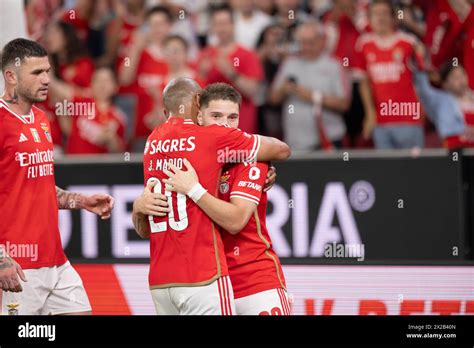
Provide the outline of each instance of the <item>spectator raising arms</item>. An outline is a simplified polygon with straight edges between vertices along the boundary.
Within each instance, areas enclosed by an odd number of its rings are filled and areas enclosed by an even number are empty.
[[[235,86],[242,95],[241,114],[240,128],[249,133],[257,133],[257,111],[253,99],[258,92],[263,75],[262,67],[257,54],[253,51],[244,48],[235,42],[234,35],[234,26],[233,13],[231,8],[225,5],[219,7],[213,8],[211,18],[212,31],[218,41],[217,46],[210,46],[204,49],[198,60],[199,77],[208,84],[219,82],[224,82]]]

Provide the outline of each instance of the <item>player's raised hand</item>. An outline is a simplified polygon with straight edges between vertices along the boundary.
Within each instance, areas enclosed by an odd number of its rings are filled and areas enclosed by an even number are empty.
[[[19,278],[26,283],[26,277],[23,271],[20,266],[16,261],[9,257],[5,256],[0,258],[0,289],[4,291],[17,292],[22,292],[22,287]]]
[[[145,215],[158,216],[160,217],[165,216],[170,212],[167,197],[159,192],[154,193],[154,188],[158,181],[150,181],[145,188],[141,195],[135,200],[134,205],[134,211]]]
[[[85,197],[83,207],[87,210],[99,216],[104,220],[110,218],[114,205],[114,198],[107,194],[96,194]]]
[[[168,185],[169,190],[187,195],[192,188],[195,184],[199,183],[198,175],[193,167],[190,162],[185,158],[183,162],[187,169],[187,171],[183,171],[170,162],[169,167],[171,170],[166,170],[162,171],[170,178],[168,179],[164,179],[163,182]]]

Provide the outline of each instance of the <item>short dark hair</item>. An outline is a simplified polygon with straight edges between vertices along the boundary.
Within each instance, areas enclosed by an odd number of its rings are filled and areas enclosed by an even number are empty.
[[[210,102],[216,100],[228,100],[235,103],[239,105],[239,109],[241,104],[242,98],[241,94],[234,88],[230,85],[225,83],[214,83],[207,86],[202,92],[199,100],[201,109],[208,107]]]
[[[392,1],[390,0],[373,0],[370,2],[369,9],[378,4],[383,4],[387,5],[390,9],[392,16],[395,17],[396,13],[395,6],[394,6]]]
[[[181,36],[179,35],[174,34],[166,37],[163,41],[162,45],[165,46],[170,42],[173,41],[178,41],[185,47],[186,51],[188,50],[189,46],[188,42]]]
[[[233,20],[234,16],[233,17],[234,13],[232,7],[225,3],[224,4],[218,5],[211,5],[210,10],[210,17],[212,18],[216,13],[221,12],[228,12],[232,20]]]
[[[5,71],[6,67],[13,62],[19,59],[21,63],[26,57],[44,57],[48,55],[46,49],[42,46],[34,41],[29,40],[21,38],[17,38],[7,43],[3,48],[1,56],[1,67],[2,71]]]
[[[148,20],[152,15],[157,14],[161,14],[165,15],[165,16],[170,23],[173,22],[173,16],[171,12],[167,7],[158,5],[149,9],[147,13],[146,14],[146,20]]]

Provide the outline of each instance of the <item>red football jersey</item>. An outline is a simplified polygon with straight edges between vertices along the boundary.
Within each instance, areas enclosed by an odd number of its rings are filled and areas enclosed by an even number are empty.
[[[255,52],[236,45],[236,48],[226,58],[234,65],[235,69],[240,75],[260,81],[263,80],[263,70],[258,56]],[[241,117],[239,122],[241,130],[251,133],[257,133],[257,110],[254,102],[250,99],[243,95],[240,110]],[[232,81],[230,81],[217,69],[216,61],[219,52],[217,48],[213,46],[209,46],[203,50],[198,59],[197,64],[198,66],[203,59],[208,58],[213,62],[213,65],[207,76],[206,84],[210,84],[218,82],[223,82],[233,85]]]
[[[363,34],[358,40],[356,46],[356,58],[353,66],[356,74],[367,75],[370,81],[377,117],[377,124],[398,123],[396,124],[421,124],[421,105],[418,100],[413,84],[413,74],[410,65],[416,63],[420,69],[424,67],[422,52],[417,49],[416,38],[412,35],[400,32],[396,32],[390,39],[383,39],[378,37],[373,33]]]
[[[64,264],[67,260],[62,248],[58,226],[58,207],[54,176],[53,145],[49,128],[49,122],[44,112],[33,106],[28,116],[22,116],[14,113],[2,99],[0,105],[0,210],[2,214],[0,221],[0,244],[6,246],[6,250],[20,265],[24,269],[47,267]]]
[[[106,110],[98,110],[93,98],[87,98],[75,97],[72,103],[88,103],[94,107],[94,115],[74,115],[71,131],[66,149],[66,154],[99,154],[110,153],[105,145],[100,142],[100,136],[105,128],[112,128],[123,144],[125,143],[125,117],[120,110],[112,105]]]
[[[161,180],[168,177],[163,173],[169,162],[183,168],[183,158],[188,159],[197,171],[201,185],[213,195],[217,195],[218,180],[223,166],[226,162],[250,159],[254,158],[259,149],[260,139],[258,135],[250,135],[237,129],[216,125],[202,127],[195,125],[192,121],[171,117],[168,121],[156,128],[148,138],[145,148],[144,161],[144,170],[145,186],[149,180],[159,179],[154,191],[166,194],[172,211],[165,217],[150,217],[151,234],[150,239],[150,264],[149,283],[152,288],[180,286],[195,286],[208,284],[220,277],[228,275],[223,244],[219,231],[211,220],[195,203],[184,195],[165,191],[165,186]]]
[[[267,194],[262,191],[264,186],[268,170],[268,164],[259,162],[255,164],[236,164],[222,174],[219,187],[219,198],[229,202],[231,198],[238,198],[247,200],[257,204],[257,210],[246,225],[238,234],[232,235],[226,231],[222,231],[222,238],[235,298],[240,298],[264,291],[277,288],[286,288],[285,279],[279,258],[273,250],[271,240],[266,225]]]

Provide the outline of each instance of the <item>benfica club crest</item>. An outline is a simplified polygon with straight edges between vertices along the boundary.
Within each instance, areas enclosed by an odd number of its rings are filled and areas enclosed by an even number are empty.
[[[228,182],[228,180],[230,177],[230,175],[223,175],[222,177],[221,175],[220,181],[219,190],[221,194],[226,194],[229,190],[230,186]]]
[[[8,315],[18,315],[18,310],[19,304],[17,303],[10,303],[12,304],[7,304],[8,311]]]
[[[52,143],[52,139],[51,134],[49,131],[49,128],[47,124],[45,123],[40,123],[41,127],[45,134],[47,140]]]

